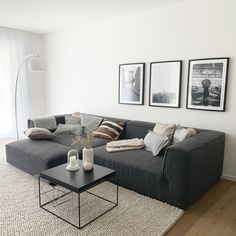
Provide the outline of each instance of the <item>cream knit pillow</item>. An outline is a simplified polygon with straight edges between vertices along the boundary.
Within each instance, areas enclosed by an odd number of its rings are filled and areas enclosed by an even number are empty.
[[[172,141],[173,137],[176,127],[176,125],[174,124],[165,124],[158,122],[155,126],[153,130],[154,133],[164,136],[167,136],[170,142]]]

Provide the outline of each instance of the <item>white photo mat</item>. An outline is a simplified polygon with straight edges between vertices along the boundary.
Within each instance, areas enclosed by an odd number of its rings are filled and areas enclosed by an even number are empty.
[[[150,65],[150,83],[149,88],[150,86],[149,95],[149,105],[151,106],[168,107],[174,107],[178,108],[180,105],[180,93],[181,79],[181,75],[182,61],[165,61],[163,62],[152,62]]]

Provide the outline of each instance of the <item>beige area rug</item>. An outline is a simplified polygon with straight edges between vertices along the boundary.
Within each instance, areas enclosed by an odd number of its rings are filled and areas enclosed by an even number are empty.
[[[0,236],[7,236],[16,235],[29,236],[48,235],[52,236],[57,235],[63,235],[70,236],[74,235],[83,236],[95,235],[108,236],[134,236],[145,235],[154,236],[163,235],[179,220],[185,211],[177,208],[126,189],[121,187],[119,189],[119,205],[81,230],[79,230],[38,207],[38,197],[35,193],[35,186],[37,186],[34,178],[30,175],[8,164],[5,159],[5,153],[4,142],[1,140],[0,157]],[[82,210],[81,211],[83,216],[82,221],[86,222],[89,218],[95,216],[109,206],[110,203],[106,203],[86,193],[81,195]],[[65,197],[58,200],[54,205],[50,206],[52,210],[57,209],[58,213],[75,221],[77,220],[76,215],[78,209],[76,209],[76,199],[74,194],[70,194]],[[110,196],[115,195],[115,189],[113,184],[106,182],[90,190],[95,193],[104,194]],[[50,187],[45,184],[42,185],[44,191]],[[50,193],[44,195],[46,200],[51,197]]]

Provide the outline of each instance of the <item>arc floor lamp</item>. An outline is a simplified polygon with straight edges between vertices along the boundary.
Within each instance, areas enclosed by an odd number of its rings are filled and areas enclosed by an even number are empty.
[[[30,68],[29,67],[29,62],[34,59],[41,57],[37,54],[30,54],[28,55],[22,59],[22,60],[19,66],[16,77],[15,86],[15,99],[14,103],[15,111],[15,118],[16,132],[17,140],[19,140],[19,135],[18,120],[17,103],[17,94],[19,78],[20,78],[20,74],[22,67],[26,62],[28,66],[28,68],[30,71],[39,72],[44,72],[40,70],[33,70]]]

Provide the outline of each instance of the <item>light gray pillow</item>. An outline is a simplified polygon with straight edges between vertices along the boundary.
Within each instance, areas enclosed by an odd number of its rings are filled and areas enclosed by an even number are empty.
[[[161,150],[166,146],[169,144],[169,140],[167,136],[163,136],[155,133],[151,131],[150,130],[146,136],[145,135],[144,141],[145,149],[152,152],[153,156],[154,156],[158,155]]]
[[[42,128],[31,128],[27,130],[24,133],[27,137],[33,140],[40,140],[51,139],[56,136],[53,133],[46,129]]]
[[[82,135],[83,131],[83,126],[81,125],[65,124],[59,124],[57,128],[54,133],[55,135],[62,134],[69,134],[78,135]]]
[[[35,127],[39,128],[43,128],[49,130],[54,130],[58,127],[57,126],[56,120],[54,116],[48,116],[46,117],[41,117],[33,119],[33,120]]]
[[[187,128],[179,126],[178,126],[175,131],[173,139],[173,142],[171,143],[175,144],[184,140],[196,134],[198,132],[195,129],[191,128]]]
[[[87,128],[85,130],[93,131],[97,129],[101,123],[103,119],[99,117],[94,116],[82,113],[81,114],[81,124]]]
[[[71,115],[65,115],[65,124],[67,124],[76,125],[81,124],[81,117],[76,115],[77,116]]]

